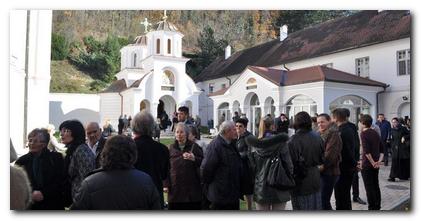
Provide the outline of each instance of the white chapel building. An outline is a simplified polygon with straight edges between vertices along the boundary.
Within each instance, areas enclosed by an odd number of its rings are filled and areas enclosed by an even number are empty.
[[[113,125],[117,125],[119,116],[122,115],[133,116],[140,111],[144,109],[149,110],[154,117],[159,117],[164,109],[170,118],[180,105],[189,107],[190,115],[194,116],[198,115],[199,109],[199,95],[201,92],[196,86],[194,82],[186,73],[186,63],[189,59],[182,56],[182,40],[183,36],[173,24],[167,21],[167,17],[165,15],[162,21],[158,22],[151,31],[147,32],[149,24],[146,18],[144,24],[146,34],[136,37],[135,42],[120,49],[121,55],[121,68],[120,72],[116,74],[117,80],[106,89],[100,93],[100,122],[104,122],[109,119]]]

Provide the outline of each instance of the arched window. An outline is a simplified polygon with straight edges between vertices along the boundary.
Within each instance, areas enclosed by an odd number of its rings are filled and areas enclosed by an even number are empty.
[[[161,89],[163,90],[167,90],[174,91],[174,75],[171,71],[167,70],[165,70],[162,75],[162,82]]]
[[[249,78],[246,83],[246,88],[247,90],[252,89],[258,88],[257,87],[257,83],[255,78]]]
[[[167,53],[170,54],[171,54],[171,41],[169,38],[167,41]]]
[[[370,110],[371,104],[366,100],[358,96],[354,95],[347,95],[338,98],[333,101],[329,104],[329,110],[332,111],[337,108],[346,108],[351,111],[350,112],[350,116],[349,121],[356,123],[359,117],[359,114],[370,114]]]
[[[159,54],[160,54],[160,39],[157,39],[156,49],[156,53]]]

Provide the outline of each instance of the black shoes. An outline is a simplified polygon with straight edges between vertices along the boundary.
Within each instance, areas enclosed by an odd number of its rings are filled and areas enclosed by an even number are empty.
[[[355,197],[354,196],[353,201],[363,205],[366,205],[366,202],[364,201],[359,197]]]

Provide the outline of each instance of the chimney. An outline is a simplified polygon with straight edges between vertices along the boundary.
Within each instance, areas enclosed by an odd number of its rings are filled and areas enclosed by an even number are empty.
[[[231,47],[229,44],[225,49],[225,60],[229,58],[231,55]]]
[[[281,43],[285,38],[286,40],[288,33],[288,26],[286,25],[282,25],[284,26],[280,27],[280,39]]]

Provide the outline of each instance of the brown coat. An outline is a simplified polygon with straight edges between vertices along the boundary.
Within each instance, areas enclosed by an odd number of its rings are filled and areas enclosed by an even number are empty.
[[[170,151],[169,149],[170,159],[170,175],[169,180],[166,180],[164,186],[168,188],[168,202],[172,203],[193,202],[201,202],[202,196],[202,191],[199,170],[203,157],[203,152],[201,147],[194,143],[187,141],[187,142],[183,150],[181,150],[177,141],[175,143],[170,145]],[[192,152],[195,157],[195,161],[187,160],[183,159],[183,152]]]
[[[333,124],[331,124],[327,130],[323,133],[322,132],[321,136],[324,141],[325,153],[325,160],[323,165],[323,169],[321,172],[322,174],[329,175],[339,176],[340,174],[340,170],[339,165],[341,161],[342,141],[337,126]]]

